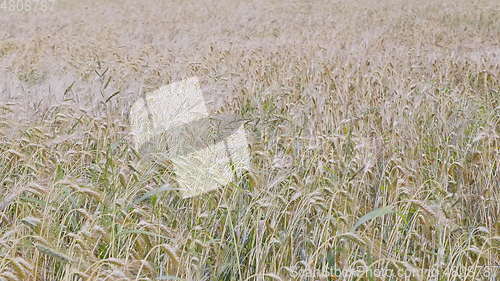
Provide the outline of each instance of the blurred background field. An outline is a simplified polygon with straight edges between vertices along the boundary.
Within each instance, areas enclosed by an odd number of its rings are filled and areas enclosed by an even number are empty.
[[[495,1],[259,1],[57,1],[47,10],[0,10],[0,280],[405,280],[466,280],[485,280],[498,275],[500,238],[499,195],[500,4]],[[213,112],[236,114],[244,118],[251,143],[252,169],[227,187],[196,198],[182,199],[175,189],[171,163],[162,159],[147,161],[132,147],[128,117],[130,106],[142,93],[194,75],[199,78]],[[374,269],[387,269],[402,276],[377,274]],[[348,276],[348,268],[364,269]]]

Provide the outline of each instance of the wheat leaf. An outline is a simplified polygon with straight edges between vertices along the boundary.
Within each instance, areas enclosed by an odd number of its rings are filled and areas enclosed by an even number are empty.
[[[354,231],[360,226],[368,221],[373,219],[379,217],[383,216],[387,214],[393,213],[395,211],[389,206],[385,207],[384,207],[376,209],[366,214],[358,220],[354,226],[352,231]]]

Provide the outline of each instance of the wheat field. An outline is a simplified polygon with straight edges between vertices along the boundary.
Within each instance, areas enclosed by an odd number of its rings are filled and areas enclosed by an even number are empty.
[[[45,10],[26,0],[13,10],[0,6],[0,280],[463,280],[498,280],[500,261],[500,153],[500,5],[499,1],[361,0],[347,1],[205,0],[83,1],[53,0]],[[135,149],[130,136],[129,114],[131,105],[143,94],[188,77],[198,77],[211,112],[236,114],[245,120],[252,167],[226,186],[194,198],[182,198],[175,188],[175,178],[170,161],[147,159]]]

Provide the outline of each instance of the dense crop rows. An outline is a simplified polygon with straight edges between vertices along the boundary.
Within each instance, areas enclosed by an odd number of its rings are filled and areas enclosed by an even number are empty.
[[[60,1],[49,12],[0,10],[0,280],[357,280],[484,280],[498,273],[500,251],[499,194],[500,5],[494,1],[336,1],[153,1]],[[127,114],[134,99],[161,86],[193,75],[199,78],[213,111],[236,114],[246,121],[253,168],[228,186],[196,198],[184,199],[166,186],[175,186],[170,162],[147,160],[133,148]]]

